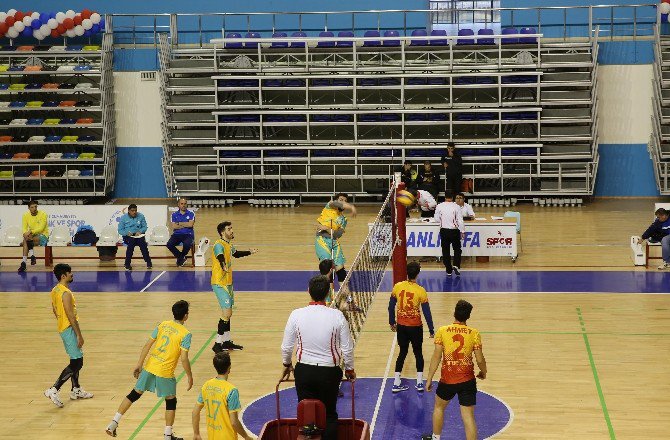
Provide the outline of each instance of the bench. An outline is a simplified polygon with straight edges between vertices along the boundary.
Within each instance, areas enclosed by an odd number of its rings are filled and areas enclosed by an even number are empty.
[[[48,244],[45,247],[45,252],[44,261],[46,267],[52,267],[54,259],[53,249],[56,248],[68,247],[73,249],[76,248],[85,248],[83,249],[97,248],[98,247],[93,245],[89,246],[74,246],[70,245],[64,246],[52,246]],[[191,247],[188,257],[191,261],[191,267],[195,267],[195,243]],[[77,256],[76,260],[99,260],[100,256]],[[158,256],[151,256],[151,260],[160,259],[173,259],[175,258],[171,253],[170,255]],[[115,260],[125,260],[125,255],[122,256],[116,256],[112,258]],[[122,248],[127,247],[123,244],[117,243],[116,246]],[[165,247],[165,245],[149,245],[149,247]],[[142,259],[141,255],[137,256],[133,256],[132,259]]]

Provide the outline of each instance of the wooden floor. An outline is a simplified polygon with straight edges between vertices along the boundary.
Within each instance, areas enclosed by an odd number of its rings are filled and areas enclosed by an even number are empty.
[[[436,324],[448,323],[456,300],[463,297],[475,305],[470,325],[481,330],[490,374],[479,388],[505,401],[514,410],[514,421],[497,439],[666,439],[670,430],[670,372],[668,350],[670,297],[663,295],[590,294],[456,294],[435,292],[428,295]],[[104,428],[134,383],[132,371],[142,345],[157,322],[170,317],[170,304],[179,299],[187,299],[193,304],[187,325],[193,333],[191,356],[196,387],[186,392],[185,382],[179,382],[176,433],[190,439],[190,413],[197,394],[196,388],[213,374],[210,348],[219,313],[211,292],[173,292],[145,294],[77,292],[75,271],[74,289],[85,340],[85,363],[81,376],[82,386],[96,395],[91,401],[65,401],[65,409],[56,409],[41,393],[52,384],[67,361],[55,327],[47,293],[2,293],[0,303],[5,379],[0,384],[0,438],[59,439],[105,439]],[[653,218],[653,199],[599,201],[580,208],[542,208],[523,205],[516,208],[523,213],[523,250],[517,263],[501,259],[483,265],[467,260],[464,268],[507,270],[521,269],[632,270],[628,237],[640,234]],[[236,270],[314,269],[312,224],[321,206],[302,206],[297,208],[257,209],[244,207],[199,210],[196,226],[197,236],[215,237],[215,225],[224,219],[233,220],[238,248],[259,247],[259,254],[237,261]],[[243,293],[237,295],[233,327],[234,340],[245,346],[245,351],[234,353],[230,380],[239,387],[243,405],[273,390],[281,370],[279,345],[288,313],[308,301],[306,293]],[[379,293],[356,350],[356,371],[362,377],[383,377],[393,337],[387,326],[387,293]],[[120,424],[119,438],[161,439],[164,405],[156,408],[157,398],[149,393],[134,405]],[[351,262],[365,235],[368,221],[374,217],[375,207],[362,207],[342,241],[345,253]],[[68,260],[76,270],[116,269],[89,261],[78,262],[74,255]],[[15,270],[19,260],[3,260],[2,270]],[[411,354],[403,373],[408,377],[415,375]],[[497,214],[502,211],[493,208],[475,210],[480,214]],[[155,268],[168,269],[169,260],[156,261]],[[2,256],[17,255],[16,249],[1,249]],[[423,353],[428,359],[433,347],[426,342]],[[435,263],[423,263],[425,269],[442,267]],[[44,270],[39,265],[28,270]]]

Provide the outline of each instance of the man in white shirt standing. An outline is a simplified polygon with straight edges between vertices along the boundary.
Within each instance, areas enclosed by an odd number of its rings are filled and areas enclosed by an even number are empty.
[[[433,218],[437,204],[435,199],[431,193],[427,191],[423,190],[415,190],[411,192],[414,196],[416,201],[416,205],[420,208],[422,218]]]
[[[460,275],[461,255],[461,240],[464,235],[464,229],[463,214],[459,205],[452,201],[445,201],[438,205],[435,212],[434,220],[440,224],[440,235],[443,259],[446,270],[447,276],[452,276],[452,272],[456,275]],[[446,200],[453,200],[453,195],[447,193]],[[451,247],[453,247],[454,253],[453,266],[451,258]]]
[[[472,208],[472,206],[465,202],[465,197],[463,193],[458,193],[455,198],[456,204],[460,206],[464,220],[475,220],[475,214]]]
[[[340,310],[326,306],[325,299],[329,292],[330,283],[327,277],[319,275],[309,280],[309,292],[312,299],[308,306],[293,311],[289,317],[286,325],[282,344],[283,378],[287,378],[294,371],[296,390],[299,402],[305,399],[318,399],[325,404],[327,425],[322,440],[337,440],[337,425],[338,417],[336,406],[340,383],[343,375],[340,365],[344,361],[346,379],[355,380],[356,376],[354,369],[353,354],[354,347],[347,321]],[[296,354],[297,362],[294,370],[292,364],[292,354],[297,343]]]

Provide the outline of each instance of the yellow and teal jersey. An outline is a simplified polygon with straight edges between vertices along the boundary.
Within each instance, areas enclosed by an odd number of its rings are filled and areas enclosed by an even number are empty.
[[[191,343],[191,334],[184,325],[174,320],[164,321],[157,326],[152,333],[151,336],[156,342],[149,354],[149,358],[144,367],[146,371],[153,374],[158,377],[166,378],[170,378],[174,377],[174,372],[182,350],[189,351]]]
[[[223,239],[217,239],[212,249],[212,269],[211,284],[213,285],[228,286],[233,284],[232,277],[232,256],[235,252],[234,246],[229,242]],[[222,254],[224,255],[225,263],[224,267],[222,268],[221,263],[218,261],[217,256]]]
[[[219,378],[214,378],[205,382],[197,399],[197,402],[205,406],[208,435],[208,440],[223,440],[236,439],[237,435],[232,426],[230,419],[229,413],[236,412],[241,410],[241,405],[237,388],[226,380]]]
[[[326,204],[326,205],[317,219],[318,223],[326,227],[331,228],[331,226],[334,232],[340,229],[345,229],[347,225],[347,219],[339,209],[330,206],[330,202]]]
[[[53,309],[56,315],[58,332],[62,332],[72,325],[71,324],[65,312],[62,298],[64,293],[67,292],[73,293],[68,288],[59,283],[51,290],[51,300]],[[75,318],[78,322],[78,317],[76,307],[76,302],[73,294],[72,297]]]

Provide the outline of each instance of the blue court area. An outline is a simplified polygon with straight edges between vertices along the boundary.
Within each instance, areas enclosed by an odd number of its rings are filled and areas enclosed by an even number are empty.
[[[664,294],[670,292],[670,272],[644,271],[464,271],[461,277],[447,277],[444,271],[423,270],[418,281],[430,292],[549,293],[635,293]],[[200,292],[210,292],[210,271],[142,271],[76,271],[73,289],[80,292],[165,292],[169,291]],[[299,292],[307,290],[307,281],[317,272],[309,271],[236,271],[234,277],[235,291],[282,292]],[[56,282],[52,272],[0,272],[0,291],[11,292],[49,292]],[[391,272],[386,273],[380,291],[390,291],[392,286]]]
[[[411,386],[409,390],[394,394],[391,391],[393,380],[386,381],[382,390],[382,378],[360,378],[355,383],[355,397],[354,404],[357,419],[361,419],[374,424],[372,439],[419,439],[422,435],[431,433],[431,419],[435,396],[434,392],[418,392],[413,388],[414,380],[405,382]],[[505,429],[512,421],[513,413],[506,404],[492,395],[479,391],[477,395],[477,403],[475,414],[480,438],[488,438]],[[242,418],[245,425],[254,433],[258,435],[264,423],[276,416],[276,397],[273,392],[254,401],[245,408]],[[464,430],[456,397],[450,404],[445,414],[444,427],[441,438],[447,440],[464,440]],[[279,398],[282,418],[296,418],[297,397],[295,389],[292,387],[279,391]],[[341,388],[344,395],[338,399],[338,417],[343,418],[351,418],[351,384],[343,383]]]

